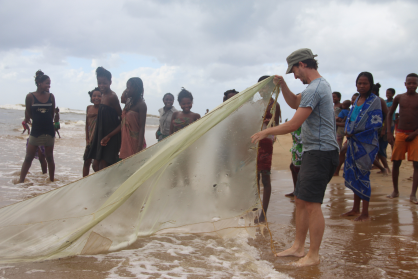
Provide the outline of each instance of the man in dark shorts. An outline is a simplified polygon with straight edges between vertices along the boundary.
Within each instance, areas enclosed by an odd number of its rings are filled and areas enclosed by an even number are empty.
[[[309,85],[300,95],[292,94],[282,76],[275,76],[274,83],[280,85],[286,102],[292,109],[297,109],[293,118],[280,126],[270,128],[257,133],[252,136],[252,142],[257,142],[269,135],[281,135],[295,131],[302,125],[303,156],[295,190],[296,216],[296,234],[295,241],[292,247],[275,255],[279,256],[290,256],[303,257],[294,264],[300,266],[306,266],[319,264],[319,250],[325,227],[325,222],[321,208],[326,188],[334,173],[338,164],[339,148],[336,140],[335,121],[331,86],[317,71],[317,63],[311,50],[304,48],[295,51],[287,57],[288,68],[286,74],[293,73],[295,78]],[[308,252],[305,256],[304,246],[308,229],[310,233],[310,247]]]

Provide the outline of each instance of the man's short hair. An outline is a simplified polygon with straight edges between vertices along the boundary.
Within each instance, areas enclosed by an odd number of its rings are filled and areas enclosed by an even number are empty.
[[[335,92],[337,91],[333,92],[332,94],[336,94],[341,101],[341,93],[339,92]]]
[[[391,88],[386,89],[390,91],[391,91],[394,96],[395,94],[395,89]]]
[[[418,78],[418,75],[415,73],[412,73],[408,74],[406,78],[411,77],[413,77]]]
[[[314,59],[306,59],[308,60],[301,61],[299,61],[305,64],[306,64],[307,69],[308,68],[317,70],[318,68],[318,62]],[[293,65],[294,66],[299,67],[299,62]]]

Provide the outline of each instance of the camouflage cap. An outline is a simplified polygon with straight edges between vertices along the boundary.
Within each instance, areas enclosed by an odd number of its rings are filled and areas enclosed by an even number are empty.
[[[312,49],[306,48],[301,48],[291,53],[286,59],[288,64],[288,68],[286,72],[286,74],[292,73],[292,67],[299,62],[309,59],[313,59],[318,55],[314,55],[311,50]]]

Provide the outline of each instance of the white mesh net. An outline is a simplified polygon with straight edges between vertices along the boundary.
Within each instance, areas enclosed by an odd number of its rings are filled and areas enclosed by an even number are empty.
[[[261,129],[264,113],[274,87],[271,77],[249,88],[225,102],[201,119],[155,145],[137,154],[99,172],[50,192],[0,209],[0,262],[12,262],[51,259],[80,254],[95,254],[120,249],[132,243],[140,236],[169,232],[194,233],[215,233],[222,236],[235,234],[242,230],[247,230],[254,226],[254,219],[260,206],[256,178],[256,166],[257,150],[255,145],[250,143],[250,136]]]

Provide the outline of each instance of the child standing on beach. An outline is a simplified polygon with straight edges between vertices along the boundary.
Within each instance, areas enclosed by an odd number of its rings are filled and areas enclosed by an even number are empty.
[[[146,148],[145,137],[144,139],[147,107],[143,98],[144,89],[142,80],[138,77],[128,79],[127,88],[124,93],[126,100],[126,104],[122,113],[122,120],[120,125],[113,131],[102,139],[101,143],[104,147],[110,139],[115,135],[121,132],[121,136],[120,159],[124,159],[133,155]]]
[[[106,142],[102,142],[102,140],[117,128],[120,124],[121,109],[118,97],[110,88],[112,76],[111,73],[102,67],[98,67],[96,71],[98,87],[102,95],[101,102],[99,106],[97,120],[93,140],[91,144],[91,149],[87,158],[93,159],[98,161],[100,170],[119,161],[119,153],[121,142],[120,132],[106,138]]]
[[[183,111],[174,112],[172,116],[171,124],[170,129],[170,135],[178,131],[192,123],[197,120],[201,118],[200,114],[192,112],[191,110],[193,103],[193,97],[191,93],[185,89],[183,87],[178,96],[178,101]]]
[[[262,223],[265,222],[268,207],[271,195],[271,170],[273,147],[275,136],[271,135],[259,141],[258,147],[257,160],[257,181],[258,189],[260,189],[259,183],[260,177],[263,184],[263,198],[262,202],[263,210],[259,217],[258,222]],[[272,111],[274,100],[271,96],[264,115],[262,130],[265,130],[273,116]],[[273,127],[279,125],[280,117],[280,107],[278,103],[276,103],[276,109]],[[259,78],[258,82],[270,77],[266,75]]]
[[[57,133],[59,137],[60,138],[61,138],[58,130],[60,129],[60,122],[59,109],[58,106],[55,110],[54,123],[54,127],[55,133]]]
[[[29,119],[29,123],[25,121],[27,120],[23,120],[22,123],[22,125],[24,129],[22,133],[21,134],[25,133],[26,129],[28,132],[28,136],[30,133],[30,128],[28,124],[31,122],[30,121]]]
[[[418,205],[416,194],[418,183],[418,120],[418,93],[416,92],[418,85],[418,74],[412,73],[406,76],[405,84],[407,92],[396,96],[387,117],[387,133],[389,143],[394,143],[392,158],[393,165],[392,178],[394,191],[386,197],[393,198],[399,197],[398,181],[399,175],[399,169],[402,162],[405,158],[405,153],[408,153],[408,161],[413,161],[413,165],[414,169],[412,189],[410,195],[410,201]],[[396,139],[394,140],[393,134],[390,132],[393,116],[399,104],[400,109],[399,112],[399,123],[396,132]]]
[[[170,93],[166,93],[163,97],[163,99],[164,107],[159,109],[160,118],[159,121],[159,127],[157,131],[156,132],[156,138],[160,141],[170,135],[170,129],[173,113],[179,111],[173,106],[174,100],[174,96]]]
[[[86,145],[85,152],[83,157],[84,161],[83,170],[83,177],[89,175],[90,167],[93,160],[90,158],[88,158],[88,154],[90,153],[91,145],[94,135],[97,119],[98,111],[101,101],[101,93],[98,87],[87,93],[90,95],[90,102],[94,104],[87,106],[86,111],[86,125],[85,129],[86,135]],[[99,170],[98,161],[95,160],[93,163],[93,169],[95,172]]]
[[[51,182],[54,181],[55,167],[53,153],[55,134],[53,122],[55,103],[55,99],[53,94],[49,92],[51,81],[49,77],[40,70],[36,71],[35,83],[37,86],[37,91],[27,94],[26,99],[25,122],[28,123],[32,118],[32,129],[26,151],[25,159],[22,165],[19,183],[23,183],[37,151],[39,146],[45,146],[45,155],[49,171],[49,178]]]

